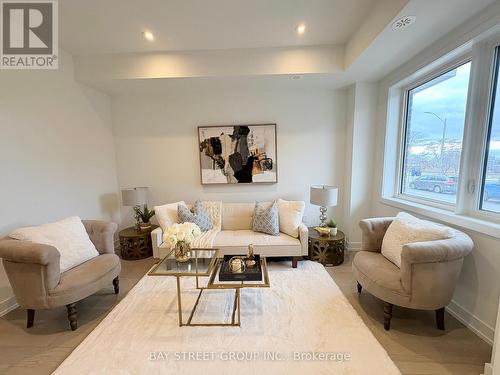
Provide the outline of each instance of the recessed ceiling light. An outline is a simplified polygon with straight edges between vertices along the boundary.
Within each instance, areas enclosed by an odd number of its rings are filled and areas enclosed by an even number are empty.
[[[395,21],[394,23],[393,21],[392,28],[394,30],[399,30],[404,29],[408,27],[416,21],[416,17],[414,16],[403,16]]]
[[[143,35],[145,39],[149,41],[153,41],[154,40],[154,36],[152,32],[150,31],[143,31]]]
[[[303,35],[305,33],[306,29],[306,25],[304,24],[299,24],[297,27],[297,32],[299,35]]]

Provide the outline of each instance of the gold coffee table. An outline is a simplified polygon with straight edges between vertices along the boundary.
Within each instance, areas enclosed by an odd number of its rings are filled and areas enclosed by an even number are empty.
[[[220,281],[218,277],[220,267],[222,263],[222,259],[218,258],[219,253],[219,249],[191,249],[191,258],[188,262],[180,263],[174,259],[174,249],[147,274],[150,276],[167,276],[176,277],[176,287],[177,297],[179,326],[241,326],[240,295],[240,289],[245,288],[269,288],[270,286],[267,264],[265,257],[260,257],[263,279],[261,282],[248,282],[244,281],[232,282],[228,282]],[[192,320],[203,292],[211,289],[235,289],[235,294],[232,313],[231,323],[216,322],[212,323],[193,323]],[[196,287],[199,291],[195,304],[186,323],[183,322],[182,309],[182,300],[181,277],[195,277],[196,281]],[[200,286],[199,277],[208,277],[209,279],[206,286]]]

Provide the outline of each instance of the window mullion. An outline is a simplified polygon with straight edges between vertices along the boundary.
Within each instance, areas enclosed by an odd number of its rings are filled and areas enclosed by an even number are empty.
[[[462,178],[457,199],[457,213],[462,214],[477,214],[479,210],[481,191],[481,185],[484,160],[485,141],[488,129],[488,122],[490,110],[490,104],[492,81],[494,66],[494,50],[490,44],[482,42],[473,46],[473,63],[471,69],[470,85],[465,126],[463,156],[461,162]]]
[[[478,141],[480,141],[485,121],[485,104],[487,101],[485,95],[485,86],[489,85],[485,78],[484,71],[487,59],[484,55],[488,54],[483,42],[473,46],[471,72],[469,84],[469,93],[467,101],[462,154],[460,166],[461,176],[458,189],[456,213],[461,214],[467,214],[475,211],[478,206],[478,196],[480,171],[478,171],[481,155],[481,147],[478,147]]]

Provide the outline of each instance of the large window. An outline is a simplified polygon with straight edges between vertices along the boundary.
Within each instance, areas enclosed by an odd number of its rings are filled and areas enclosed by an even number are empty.
[[[456,203],[460,165],[471,62],[466,62],[443,73],[434,78],[406,91],[404,152],[401,179],[401,194],[452,205]]]
[[[498,48],[497,46],[496,57],[494,82],[491,99],[491,113],[489,118],[488,137],[486,147],[484,174],[482,184],[481,207],[482,210],[500,213],[500,95],[499,69]]]
[[[381,194],[382,202],[404,210],[411,210],[419,214],[500,238],[500,31],[491,29],[443,56],[437,56],[426,65],[416,61],[416,65],[421,66],[417,71],[408,69],[406,77],[391,82],[391,75],[387,79],[388,97],[384,163]]]

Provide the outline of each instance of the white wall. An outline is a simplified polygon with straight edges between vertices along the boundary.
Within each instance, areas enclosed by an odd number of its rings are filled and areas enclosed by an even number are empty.
[[[73,214],[88,218],[119,220],[115,155],[112,135],[110,97],[74,82],[72,57],[61,50],[60,70],[51,71],[0,71],[0,171],[1,175],[0,190],[1,203],[0,218],[0,236],[17,227],[38,224],[57,220]],[[2,267],[0,267],[0,313],[12,303],[12,293]]]
[[[237,88],[225,89],[214,86],[214,90],[184,90],[154,95],[125,95],[113,97],[112,108],[119,183],[120,188],[138,186],[151,186],[150,204],[161,204],[182,200],[211,199],[232,202],[245,202],[257,200],[270,200],[278,198],[308,200],[310,184],[331,184],[339,186],[341,195],[343,190],[345,122],[346,95],[344,91],[330,91],[322,89],[296,90],[273,88]],[[197,125],[277,123],[277,147],[278,183],[271,185],[202,186],[200,180]],[[318,207],[308,205],[306,213],[308,222],[317,223],[319,214]],[[126,209],[122,216],[125,225],[132,222],[130,211]],[[339,206],[332,213],[341,220],[343,207]]]
[[[346,161],[345,178],[346,192],[344,196],[345,216],[345,229],[349,249],[355,250],[361,248],[361,232],[358,225],[359,221],[366,218],[370,215],[371,195],[373,188],[373,177],[374,171],[372,165],[375,148],[375,130],[374,121],[377,117],[378,84],[374,83],[355,83],[348,91],[346,143]]]

